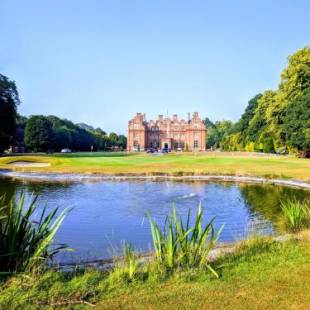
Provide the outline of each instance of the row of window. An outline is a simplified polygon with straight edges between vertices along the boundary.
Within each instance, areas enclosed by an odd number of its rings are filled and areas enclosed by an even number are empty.
[[[181,141],[177,142],[178,141],[174,142],[173,147],[175,149],[180,149],[178,148],[184,149],[185,147],[185,143]],[[150,145],[151,148],[155,148],[159,147],[159,143],[155,142],[151,142]],[[193,145],[194,149],[199,148],[199,144],[198,140],[194,140],[194,144]],[[139,141],[135,140],[134,141],[133,146],[136,148],[140,147],[139,146]]]

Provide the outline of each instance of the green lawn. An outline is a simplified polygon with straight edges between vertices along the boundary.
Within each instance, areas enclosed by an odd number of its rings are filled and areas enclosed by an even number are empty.
[[[195,154],[191,153],[173,154],[158,156],[146,154],[122,153],[82,153],[43,155],[12,156],[0,158],[0,169],[12,169],[26,171],[37,171],[52,172],[75,173],[129,174],[162,174],[162,173],[175,175],[190,174],[217,174],[259,176],[268,177],[289,178],[310,181],[310,160],[297,158],[292,156],[267,156],[248,153],[229,153],[212,152],[208,153],[201,153]],[[51,163],[49,167],[33,168],[26,167],[18,168],[8,164],[17,160]]]
[[[191,270],[190,272],[184,272],[163,280],[155,279],[148,274],[138,277],[132,283],[121,279],[117,281],[110,274],[106,274],[97,270],[90,270],[80,273],[70,274],[55,272],[48,272],[39,277],[19,277],[13,278],[0,286],[0,309],[41,309],[47,307],[51,309],[54,304],[59,305],[63,304],[63,309],[87,309],[87,305],[76,305],[67,303],[84,300],[92,304],[96,305],[96,309],[310,309],[310,244],[305,241],[288,241],[282,244],[266,240],[258,242],[250,242],[240,247],[236,253],[219,259],[213,264],[220,274],[220,279],[216,278],[206,271]]]

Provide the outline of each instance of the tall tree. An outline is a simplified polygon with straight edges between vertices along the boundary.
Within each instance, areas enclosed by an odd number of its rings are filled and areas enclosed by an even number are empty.
[[[46,152],[53,146],[54,140],[54,135],[52,127],[52,123],[43,115],[36,115],[30,117],[27,122],[25,129],[25,144],[31,149],[35,151],[42,151]]]
[[[288,57],[288,64],[286,68],[282,71],[281,76],[281,81],[279,86],[280,100],[287,103],[303,95],[307,89],[310,89],[310,46],[305,46],[304,48],[300,49],[296,52]]]
[[[260,97],[261,99],[263,95],[261,94],[257,94],[256,96],[249,100],[249,101],[244,113],[242,115],[239,121],[235,124],[234,129],[234,131],[238,132],[240,131],[245,140],[247,134],[247,130],[249,126],[249,124],[253,118],[255,114],[258,104]]]
[[[126,149],[127,145],[127,140],[126,136],[122,135],[119,135],[117,141],[117,146],[121,148],[122,149]]]
[[[212,128],[216,127],[215,126],[213,122],[207,117],[203,120],[203,122],[207,129]]]
[[[8,147],[12,141],[15,134],[16,128],[17,107],[20,102],[18,93],[16,85],[14,81],[10,81],[6,76],[0,74],[0,154]]]
[[[310,157],[310,91],[305,94],[305,95],[298,98],[289,103],[287,108],[285,112],[284,121],[284,129],[288,146],[295,148],[299,151],[306,157]]]

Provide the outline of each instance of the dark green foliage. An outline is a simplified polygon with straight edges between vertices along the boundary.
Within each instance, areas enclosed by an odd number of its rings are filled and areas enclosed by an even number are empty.
[[[122,135],[119,135],[117,139],[116,145],[121,148],[125,149],[127,145],[127,140],[126,136]]]
[[[45,116],[41,115],[36,115],[30,117],[27,122],[25,129],[25,144],[31,149],[35,151],[41,151],[45,152],[53,147],[54,139],[54,133],[52,128],[52,124]]]
[[[299,98],[294,100],[288,104],[283,120],[284,124],[283,126],[288,146],[293,147],[301,151],[310,152],[310,89],[306,94]]]
[[[246,139],[247,131],[250,123],[254,116],[258,105],[258,101],[262,96],[262,94],[259,94],[257,95],[249,101],[244,113],[242,115],[239,121],[235,124],[234,129],[235,132],[241,132],[244,139]]]
[[[266,153],[274,153],[275,149],[274,151],[273,139],[270,137],[266,137],[262,140],[263,148],[263,152]]]
[[[27,118],[18,114],[17,113],[16,124],[16,129],[15,138],[13,144],[15,146],[25,146],[24,141],[24,135],[25,127],[27,122]]]
[[[60,150],[64,148],[70,148],[72,141],[72,135],[69,130],[64,127],[62,127],[54,129],[54,149],[56,150]]]
[[[207,129],[209,129],[215,127],[215,125],[207,116],[203,121],[203,122],[205,125]]]
[[[15,135],[16,125],[17,109],[17,105],[20,103],[18,93],[15,82],[11,81],[5,76],[0,74],[0,153],[2,153],[12,142]]]
[[[65,119],[61,119],[55,116],[33,116],[27,120],[27,119],[20,117],[20,125],[17,127],[20,132],[20,139],[24,138],[23,129],[24,123],[26,123],[25,141],[29,149],[36,151],[48,151],[46,150],[60,151],[64,148],[68,148],[74,151],[109,150],[115,147],[119,149],[126,149],[127,139],[125,136],[112,133],[108,136],[101,128],[94,129],[93,127],[83,123],[77,124]]]

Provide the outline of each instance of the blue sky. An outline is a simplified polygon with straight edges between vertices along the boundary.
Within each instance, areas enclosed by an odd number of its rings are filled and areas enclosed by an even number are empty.
[[[148,118],[154,118],[159,114],[177,114],[186,119],[187,112],[198,111],[203,117],[207,116],[213,120],[224,119],[238,120],[249,99],[259,92],[277,87],[280,73],[286,63],[287,56],[299,48],[310,44],[310,1],[277,0],[237,1],[196,1],[170,0],[155,1],[54,0],[38,1],[26,0],[0,0],[0,72],[15,80],[18,86],[22,103],[19,109],[21,114],[52,114],[78,122],[84,122],[111,132],[125,133],[128,119],[138,112],[145,112]]]

